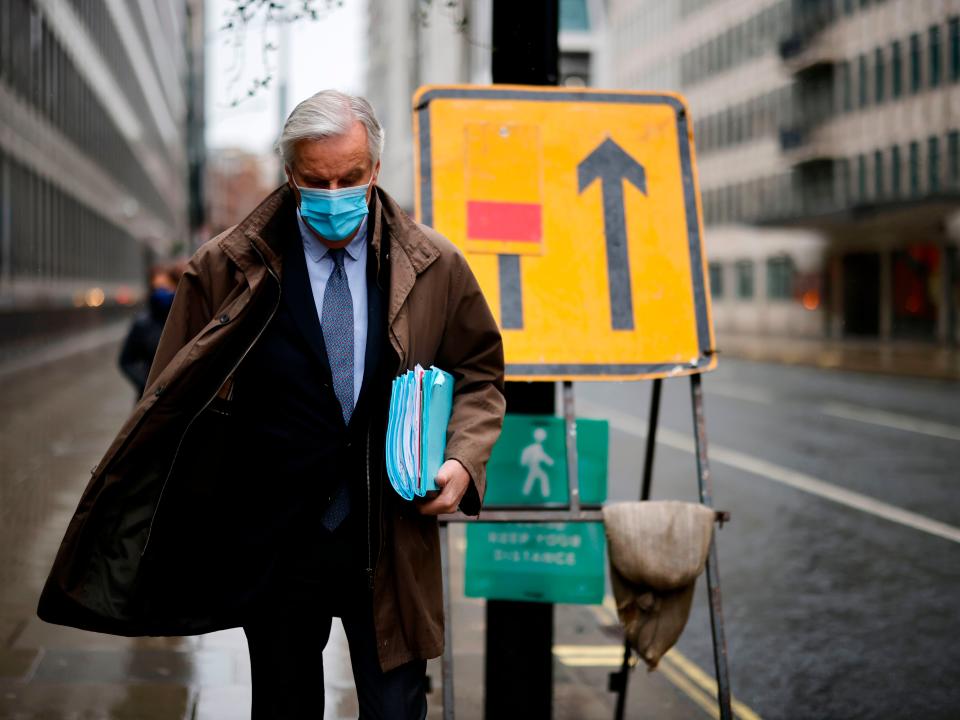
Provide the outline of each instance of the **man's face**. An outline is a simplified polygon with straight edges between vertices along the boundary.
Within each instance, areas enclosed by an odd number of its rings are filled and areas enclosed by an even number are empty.
[[[294,166],[287,166],[286,171],[289,183],[299,205],[301,196],[296,186],[333,190],[370,183],[366,197],[368,203],[380,168],[379,160],[373,167],[370,157],[366,129],[360,121],[355,121],[349,131],[343,135],[319,140],[301,140],[294,145]],[[343,247],[353,239],[355,232],[342,242],[334,243],[320,237],[330,247]]]

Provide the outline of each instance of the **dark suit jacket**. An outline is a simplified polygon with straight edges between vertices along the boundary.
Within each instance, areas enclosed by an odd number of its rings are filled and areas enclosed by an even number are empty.
[[[247,546],[239,556],[278,566],[279,572],[330,583],[331,575],[349,575],[353,585],[361,584],[370,548],[378,542],[376,522],[367,526],[368,506],[379,499],[379,474],[372,473],[367,487],[367,451],[378,457],[383,446],[391,370],[398,362],[386,339],[384,274],[378,279],[373,249],[368,247],[367,270],[368,327],[363,385],[348,427],[345,423],[334,390],[320,322],[310,284],[299,229],[295,223],[289,229],[284,258],[280,307],[236,374],[232,402],[234,419],[245,447],[256,448],[256,454],[243,453],[231,514],[238,519],[248,518]],[[351,491],[351,514],[332,536],[319,521],[341,478],[346,478]]]

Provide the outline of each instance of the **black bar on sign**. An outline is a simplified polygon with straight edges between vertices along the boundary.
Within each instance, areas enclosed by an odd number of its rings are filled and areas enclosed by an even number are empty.
[[[523,311],[522,290],[520,270],[520,257],[516,255],[499,255],[500,300],[501,318],[501,325],[503,329],[523,329]]]

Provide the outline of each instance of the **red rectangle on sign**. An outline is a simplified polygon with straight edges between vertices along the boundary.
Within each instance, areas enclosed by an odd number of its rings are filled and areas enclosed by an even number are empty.
[[[473,239],[526,242],[540,242],[542,237],[542,209],[540,204],[481,201],[467,201],[467,237]]]

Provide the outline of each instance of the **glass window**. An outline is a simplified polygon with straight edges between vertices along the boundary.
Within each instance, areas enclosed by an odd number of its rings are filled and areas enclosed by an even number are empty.
[[[919,194],[920,188],[920,158],[919,143],[914,141],[909,144],[909,160],[910,194],[914,196]]]
[[[865,54],[861,54],[858,59],[858,65],[859,67],[858,78],[859,107],[864,107],[868,104],[867,63],[867,59]]]
[[[955,82],[960,80],[960,17],[951,17],[949,20],[949,46],[950,80]]]
[[[709,278],[711,293],[711,297],[716,298],[722,298],[724,293],[723,280],[723,267],[720,263],[712,262],[709,265]]]
[[[910,84],[911,92],[915,93],[919,91],[922,85],[921,64],[921,50],[920,35],[916,33],[910,36]]]
[[[850,199],[850,161],[846,158],[841,158],[837,160],[836,170],[837,176],[837,185],[838,199],[841,204],[849,203]]]
[[[754,262],[751,260],[740,260],[735,264],[737,287],[737,297],[740,299],[752,299],[754,295]]]
[[[951,187],[955,189],[960,185],[960,131],[955,130],[948,133],[947,140],[947,163],[948,181]]]
[[[850,61],[845,61],[842,66],[842,73],[843,93],[842,106],[845,111],[851,111],[853,107],[852,70]]]
[[[891,147],[891,194],[894,196],[899,196],[901,192],[901,158],[899,145]]]
[[[884,161],[882,151],[878,149],[874,153],[874,193],[876,198],[882,198],[885,192],[884,169]]]
[[[789,256],[768,258],[766,263],[767,271],[767,296],[771,299],[790,299],[793,295],[793,287],[795,272],[793,261]]]
[[[928,185],[927,189],[930,194],[938,192],[940,187],[940,157],[939,138],[935,136],[928,137]]]
[[[867,178],[866,159],[866,154],[860,154],[857,159],[858,163],[858,179],[857,198],[861,203],[866,199]]]
[[[903,70],[902,55],[902,47],[900,41],[894,41],[891,47],[891,76],[892,83],[891,94],[894,99],[901,97],[902,93],[902,74]]]
[[[939,26],[930,26],[929,31],[929,87],[935,87],[939,85],[941,78],[941,68],[942,64],[941,55],[940,30]]]
[[[587,31],[590,29],[589,15],[586,0],[560,0],[559,12],[560,11],[559,24],[560,30]]]
[[[875,81],[875,90],[874,97],[877,104],[882,103],[885,95],[885,60],[883,48],[877,48],[875,51],[875,73],[874,77]]]

